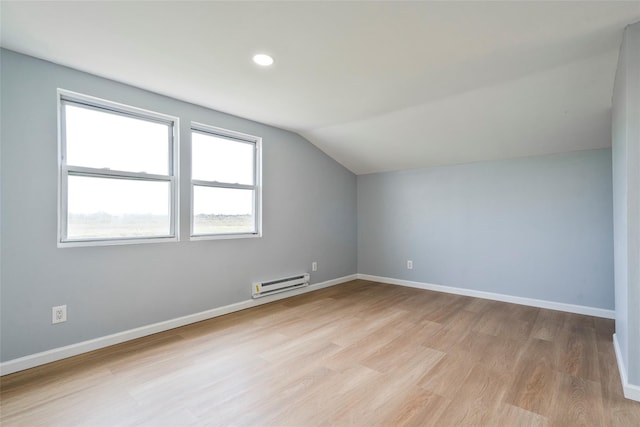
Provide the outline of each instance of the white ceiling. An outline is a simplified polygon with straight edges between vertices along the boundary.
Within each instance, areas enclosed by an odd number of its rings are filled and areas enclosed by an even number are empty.
[[[610,105],[617,54],[624,26],[640,20],[640,1],[618,2],[248,2],[1,2],[1,43],[3,47],[201,105],[298,132],[321,149],[357,174],[597,148],[610,146]],[[256,52],[268,52],[277,60],[273,68],[261,69],[250,61]]]

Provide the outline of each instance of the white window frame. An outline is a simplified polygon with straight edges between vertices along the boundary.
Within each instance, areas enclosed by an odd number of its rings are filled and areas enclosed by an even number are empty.
[[[58,130],[58,231],[57,246],[61,248],[67,247],[135,244],[157,242],[174,242],[179,240],[179,118],[86,95],[59,88],[57,92]],[[170,235],[154,237],[149,236],[133,237],[74,239],[67,239],[68,203],[68,176],[82,176],[162,182],[168,182],[170,186]],[[169,175],[150,174],[141,172],[133,172],[68,165],[66,161],[66,121],[64,108],[66,104],[74,104],[93,109],[154,122],[158,122],[169,125]]]
[[[194,180],[192,171],[191,188],[190,225],[190,240],[213,240],[224,239],[257,238],[262,237],[262,138],[255,136],[196,122],[191,122],[190,131],[190,137],[194,132],[206,134],[238,142],[248,143],[254,145],[254,185],[247,185],[214,181]],[[194,234],[194,189],[195,185],[217,188],[246,189],[254,190],[254,210],[255,232],[207,234]],[[190,155],[191,169],[193,172],[193,155],[191,151]]]

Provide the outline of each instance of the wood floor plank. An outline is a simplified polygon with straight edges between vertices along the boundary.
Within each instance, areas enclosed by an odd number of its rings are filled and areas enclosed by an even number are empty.
[[[326,425],[333,414],[354,401],[354,397],[365,388],[364,385],[373,383],[382,375],[378,372],[356,364],[342,372],[337,372],[326,378],[312,394],[308,394],[294,405],[287,405],[287,415],[279,413],[280,424],[294,424],[302,426],[321,426]],[[249,416],[244,418],[240,424],[249,426],[262,425],[263,419],[259,419],[254,416]],[[319,400],[318,396],[326,396]]]
[[[357,420],[360,425],[371,425],[376,423],[395,407],[406,399],[408,395],[412,393],[418,380],[432,368],[443,355],[439,352],[424,347],[414,353],[411,358],[407,360],[405,364],[397,367],[394,371],[383,374],[367,388],[368,393],[364,399],[360,399],[357,403],[348,406],[346,411],[339,412],[329,423],[350,423]]]
[[[458,311],[445,322],[440,323],[448,329],[454,330],[463,333],[470,331],[477,322],[481,314],[464,309],[459,311]]]
[[[507,392],[505,402],[525,410],[545,416],[550,414],[554,396],[554,392],[558,386],[559,376],[554,368],[554,351],[552,342],[535,338],[531,338],[526,345],[516,367],[511,386]]]
[[[509,314],[510,315],[509,305],[506,303],[495,301],[490,301],[488,304],[487,309],[483,311],[477,322],[472,329],[474,331],[483,333],[489,335],[498,335],[504,328],[504,324],[510,324]]]
[[[438,395],[420,388],[413,387],[399,401],[382,416],[371,425],[388,426],[407,426],[424,427],[437,426],[437,420],[450,402],[446,399]]]
[[[427,320],[438,323],[444,324],[448,323],[456,318],[455,314],[463,310],[471,302],[471,298],[456,295],[450,297],[451,301],[443,305],[437,309],[429,313],[425,318]]]
[[[359,363],[383,373],[396,369],[400,366],[406,365],[410,360],[414,358],[416,353],[425,354],[426,360],[431,360],[433,354],[437,360],[445,354],[439,351],[423,347],[418,343],[421,341],[420,328],[416,328],[408,331],[394,339],[378,349]],[[423,329],[428,327],[423,325]]]
[[[473,298],[471,302],[465,306],[465,310],[481,314],[488,310],[491,302],[491,300],[478,298]]]
[[[357,280],[339,285],[145,337],[0,378],[0,424],[4,426],[252,426],[459,426],[583,426],[640,427],[640,403],[624,399],[612,343],[614,321],[469,297]]]
[[[427,390],[450,399],[454,399],[458,394],[459,390],[465,385],[466,379],[475,365],[473,362],[465,359],[460,359],[450,354],[445,354],[438,362],[437,364],[418,380],[417,385]]]
[[[564,329],[556,341],[558,345],[556,348],[559,359],[559,370],[570,375],[594,381],[599,381],[598,351],[595,331],[592,327],[574,326],[573,327]]]
[[[500,407],[490,425],[496,427],[546,427],[550,426],[549,420],[547,418],[535,413],[527,411],[521,408],[507,404]]]
[[[600,384],[595,382],[561,373],[559,375],[559,384],[554,396],[554,406],[550,418],[554,420],[553,424],[558,426],[562,425],[581,426],[587,427],[604,425],[605,421]]]
[[[452,329],[444,326],[436,327],[430,327],[429,331],[425,331],[422,342],[423,346],[444,352],[449,352],[451,348],[462,342],[471,331],[467,330]]]
[[[469,425],[486,426],[491,425],[496,413],[500,408],[508,385],[507,378],[498,372],[476,364],[465,378],[464,384],[438,419],[438,425],[457,426]]]
[[[543,340],[553,341],[563,327],[565,318],[564,313],[553,310],[539,310],[539,311],[531,332],[531,337]]]
[[[371,356],[393,340],[411,329],[412,324],[406,322],[401,319],[395,319],[371,331],[364,337],[352,344],[344,347],[326,362],[331,369],[341,371],[353,365],[353,363],[359,363]]]

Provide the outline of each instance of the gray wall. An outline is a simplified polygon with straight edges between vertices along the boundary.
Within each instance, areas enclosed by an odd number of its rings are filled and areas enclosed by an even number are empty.
[[[2,361],[229,304],[251,298],[251,282],[310,270],[311,261],[318,261],[319,271],[312,274],[312,284],[356,273],[356,179],[354,175],[296,134],[190,104],[12,52],[3,50],[1,54],[1,119],[2,123],[1,190],[1,356]],[[57,138],[56,91],[58,87],[180,117],[181,121],[181,242],[58,249],[56,245],[57,197]],[[263,137],[263,238],[189,242],[189,124],[191,120]],[[68,304],[68,322],[51,326],[51,306]]]
[[[615,286],[616,335],[620,348],[624,366],[630,384],[640,385],[640,22],[626,28],[620,52],[613,97],[613,129],[612,142],[613,164],[614,227]]]
[[[600,308],[612,309],[614,305],[613,291],[611,153],[608,148],[548,156],[430,168],[403,172],[385,173],[358,176],[358,269],[360,273]],[[414,270],[405,268],[408,258],[414,261]]]

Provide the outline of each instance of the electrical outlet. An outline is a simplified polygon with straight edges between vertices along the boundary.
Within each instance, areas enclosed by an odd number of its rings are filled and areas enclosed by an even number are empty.
[[[317,262],[315,261],[313,262],[312,263],[312,270],[313,272],[317,271]]]
[[[67,306],[65,305],[61,305],[63,306],[58,306],[52,307],[52,324],[60,323],[62,322],[66,322],[67,320]]]
[[[411,260],[407,260],[407,269],[411,270],[412,268],[413,270],[413,261]]]

